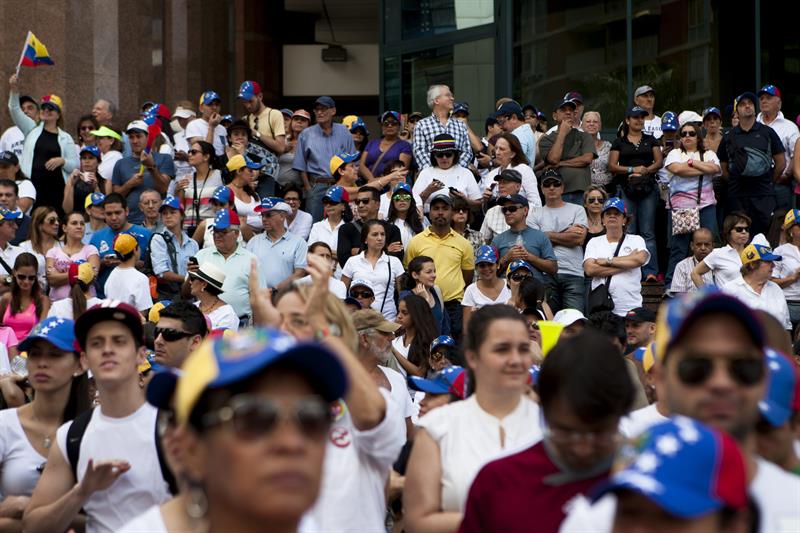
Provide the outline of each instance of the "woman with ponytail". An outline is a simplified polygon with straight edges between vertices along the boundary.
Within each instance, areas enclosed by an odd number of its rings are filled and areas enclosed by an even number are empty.
[[[55,317],[74,320],[89,308],[103,301],[94,296],[92,286],[95,276],[95,271],[91,264],[87,262],[74,262],[69,265],[67,274],[69,286],[71,287],[68,297],[54,302],[49,312],[48,317]]]
[[[50,288],[49,294],[51,301],[55,302],[69,296],[71,287],[68,278],[68,272],[71,264],[78,262],[87,262],[97,273],[100,263],[99,252],[95,246],[83,243],[86,227],[86,223],[83,212],[73,212],[67,216],[64,228],[64,235],[62,245],[53,247],[46,253],[46,275]]]

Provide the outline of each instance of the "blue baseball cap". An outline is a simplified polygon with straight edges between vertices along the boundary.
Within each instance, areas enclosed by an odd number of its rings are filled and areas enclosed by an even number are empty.
[[[105,199],[105,194],[98,192],[94,192],[86,197],[85,206],[87,209],[89,205],[93,206],[100,206],[104,203]]]
[[[323,345],[317,343],[299,342],[292,336],[273,328],[249,328],[205,341],[191,353],[181,367],[180,373],[170,372],[159,378],[154,377],[148,385],[147,398],[160,408],[174,408],[179,423],[186,422],[201,396],[206,391],[233,385],[263,372],[268,368],[279,363],[288,363],[308,378],[310,383],[325,400],[331,402],[343,397],[348,389],[347,376],[338,357]]]
[[[229,187],[221,185],[216,188],[213,193],[211,199],[212,200],[226,205],[230,203],[232,196],[232,191]]]
[[[248,80],[243,82],[240,87],[237,98],[243,100],[248,101],[258,94],[261,94],[261,90],[260,86],[257,82]]]
[[[351,133],[355,133],[358,128],[362,128],[367,136],[369,135],[369,131],[364,121],[361,117],[357,117],[351,124],[349,130]]]
[[[769,246],[757,244],[750,244],[743,249],[740,255],[741,260],[743,265],[758,261],[768,261],[773,262],[778,261],[782,261],[783,256],[774,254]]]
[[[213,221],[209,226],[213,231],[223,231],[233,226],[240,226],[240,220],[237,213],[230,209],[222,209],[217,212]]]
[[[519,204],[525,207],[530,206],[526,197],[520,194],[512,194],[510,195],[502,196],[498,198],[497,203],[498,205],[502,206],[509,203]]]
[[[475,260],[475,264],[486,263],[497,264],[498,258],[497,250],[494,246],[490,245],[481,245],[478,250]]]
[[[88,153],[93,156],[99,160],[101,160],[102,156],[100,151],[97,146],[85,146],[80,149],[79,156],[84,153]]]
[[[392,195],[394,195],[400,192],[405,192],[409,194],[412,194],[412,190],[410,185],[407,183],[403,182],[396,184],[393,190]]]
[[[345,164],[355,161],[359,158],[359,154],[356,152],[351,153],[340,153],[335,155],[331,158],[329,162],[329,166],[330,174],[333,176],[337,170],[341,168]]]
[[[266,197],[261,200],[261,204],[255,207],[254,211],[258,213],[267,213],[273,211],[284,212],[282,213],[291,214],[291,207],[279,198]]]
[[[221,118],[220,122],[222,123],[225,122],[232,122],[234,121],[234,117],[232,115],[228,114],[224,115],[222,115]]]
[[[469,103],[461,101],[456,101],[454,105],[452,113],[454,114],[459,113],[463,113],[469,116],[470,112]]]
[[[0,207],[0,222],[10,220],[19,220],[23,218],[23,214],[21,210],[11,211],[3,207]]]
[[[390,111],[385,111],[380,117],[380,122],[382,123],[388,119],[389,118],[393,118],[397,121],[399,122],[401,121],[401,117],[399,113],[397,111],[393,111],[389,110]]]
[[[465,385],[466,373],[463,367],[456,365],[452,365],[437,372],[427,379],[417,376],[408,375],[408,385],[410,389],[431,394],[441,395],[442,394],[452,394],[462,399],[465,398]]]
[[[787,357],[768,347],[765,351],[766,364],[768,371],[768,381],[766,393],[764,399],[759,402],[759,410],[762,416],[772,426],[779,427],[785,424],[791,416],[794,410],[800,410],[800,389],[799,385],[800,379],[796,365]]]
[[[709,115],[716,115],[721,118],[722,114],[718,107],[713,106],[711,106],[703,110],[702,115],[702,116],[705,121],[705,118]],[[663,117],[662,119],[662,126],[663,124]]]
[[[57,317],[47,317],[36,325],[25,339],[18,344],[19,351],[28,351],[31,345],[37,340],[43,340],[48,342],[60,350],[65,351],[76,351],[74,322],[68,319]]]
[[[686,519],[697,518],[724,508],[741,509],[747,506],[747,478],[744,456],[735,441],[728,434],[715,430],[687,417],[677,416],[669,420],[651,427],[640,437],[624,446],[620,453],[612,476],[591,494],[592,500],[596,501],[607,493],[628,490],[638,493],[655,503],[670,515]]]
[[[161,206],[159,208],[159,213],[165,208],[170,208],[178,210],[182,212],[184,211],[184,209],[180,199],[174,196],[167,196],[163,201]]]
[[[315,101],[315,106],[320,105],[325,107],[332,108],[336,107],[335,101],[331,97],[327,96],[319,96]]]
[[[538,385],[539,374],[541,370],[541,366],[537,364],[533,364],[529,369],[530,383],[532,385]]]
[[[603,213],[610,209],[614,209],[618,210],[621,214],[626,215],[626,207],[624,202],[621,198],[617,197],[610,197],[604,204],[601,213]]]
[[[441,335],[433,340],[431,343],[429,352],[432,353],[439,347],[443,347],[455,348],[456,344],[455,340],[451,336],[445,335]]]
[[[218,93],[212,90],[203,92],[200,98],[200,105],[207,105],[211,104],[215,100],[222,102],[222,100]]]
[[[535,271],[531,264],[526,261],[522,260],[513,260],[507,268],[506,275],[508,276],[521,269],[526,269],[532,273]]]
[[[775,85],[771,84],[767,84],[761,88],[758,92],[759,98],[762,94],[766,94],[780,98],[781,98],[781,93],[779,89]]]
[[[747,91],[737,96],[735,100],[735,103],[738,107],[738,105],[743,99],[749,99],[754,105],[758,102],[758,98],[754,93]]]
[[[328,189],[323,197],[322,201],[327,201],[338,204],[338,203],[349,202],[349,196],[347,192],[342,186],[334,185]]]
[[[662,115],[661,122],[661,127],[662,131],[677,131],[679,128],[679,123],[677,115],[674,112],[668,111]]]
[[[631,106],[626,112],[626,117],[645,117],[650,114],[643,108],[639,106]]]
[[[284,108],[280,110],[283,115],[288,118],[291,118],[294,113],[293,111],[287,108]]]

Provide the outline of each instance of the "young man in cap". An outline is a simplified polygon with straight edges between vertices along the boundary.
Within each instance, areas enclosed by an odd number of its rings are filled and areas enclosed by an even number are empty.
[[[553,117],[558,125],[556,131],[542,137],[539,141],[540,156],[544,161],[546,167],[558,170],[562,177],[564,190],[563,197],[566,202],[583,205],[583,193],[591,183],[591,161],[597,157],[594,140],[591,135],[574,127],[573,123],[577,106],[570,98],[555,103],[553,107]]]
[[[167,367],[180,368],[186,359],[200,344],[209,332],[205,317],[198,307],[188,302],[173,302],[160,311],[158,320],[153,334],[155,359],[156,363]]]
[[[756,436],[757,450],[759,455],[791,473],[800,476],[800,459],[796,450],[797,432],[800,421],[800,375],[796,364],[789,357],[770,349],[765,352],[769,378],[768,387],[764,400],[759,403],[760,419],[756,426]]]
[[[691,279],[691,273],[698,264],[705,259],[714,248],[714,240],[712,232],[706,228],[699,228],[693,232],[690,244],[690,248],[692,255],[681,261],[677,264],[672,275],[671,283],[668,290],[669,295],[676,297],[689,292],[693,292],[697,289]],[[714,280],[713,274],[710,270],[702,276],[705,285],[714,285]]]
[[[87,531],[116,531],[144,509],[167,500],[170,496],[165,474],[161,469],[155,441],[156,409],[145,402],[138,366],[146,362],[141,315],[132,306],[123,303],[109,301],[85,311],[75,323],[75,342],[81,352],[81,364],[92,372],[99,395],[99,406],[86,413],[88,420],[79,418],[60,427],[57,432],[43,472],[23,519],[24,531],[47,533],[66,530],[82,508],[87,518]],[[82,420],[86,429],[77,437],[71,426]],[[75,438],[78,442],[76,459],[71,458],[69,452],[75,445]]]
[[[356,152],[353,139],[347,127],[333,122],[336,111],[335,101],[330,96],[321,96],[315,101],[314,108],[316,124],[305,129],[301,132],[297,139],[293,169],[301,173],[303,187],[307,194],[307,205],[315,223],[323,218],[323,207],[321,201],[327,188],[336,183],[328,172],[331,158],[340,153],[352,153]]]
[[[655,100],[655,91],[650,85],[644,85],[637,88],[634,92],[634,104],[644,109],[647,113],[645,120],[643,132],[654,137],[658,140],[662,135],[661,127],[662,123],[661,117],[654,114]]]
[[[179,295],[180,286],[185,280],[188,273],[188,258],[195,256],[199,250],[198,243],[183,230],[184,213],[182,204],[179,198],[172,196],[168,196],[161,205],[159,210],[164,227],[164,232],[154,234],[150,240],[149,253],[153,274],[158,278],[159,286],[159,293],[162,298],[172,299]]]
[[[498,108],[494,115],[498,123],[505,132],[511,133],[519,139],[524,155],[528,160],[531,167],[535,165],[536,151],[536,139],[530,125],[525,120],[525,116],[522,108],[516,101],[511,101],[503,104]]]
[[[20,212],[22,216],[18,219],[18,226],[15,238],[10,243],[16,246],[29,238],[31,218],[20,209],[17,204],[19,195],[19,188],[17,182],[10,179],[0,179],[0,205],[11,212]]]
[[[363,245],[361,238],[361,232],[364,222],[371,220],[379,220],[380,199],[381,195],[379,189],[366,185],[359,188],[355,198],[356,207],[360,220],[354,220],[339,227],[336,248],[338,263],[343,267],[349,258],[361,252]],[[386,234],[387,254],[403,259],[403,248],[400,230],[396,225],[384,220],[380,220]]]
[[[758,98],[750,91],[737,96],[735,108],[739,118],[739,124],[731,129],[723,138],[717,152],[721,165],[723,178],[727,179],[729,196],[724,211],[726,215],[736,211],[745,211],[752,220],[750,234],[767,233],[772,222],[772,215],[777,205],[774,193],[774,183],[780,183],[782,174],[786,164],[785,150],[782,140],[773,129],[756,121],[755,105]]]
[[[153,304],[150,289],[149,280],[146,275],[135,269],[135,264],[140,256],[140,248],[135,238],[129,234],[121,233],[114,240],[113,248],[120,262],[109,275],[105,282],[105,295],[107,299],[123,301],[131,305],[141,312],[147,311]]]
[[[176,173],[171,157],[165,154],[145,152],[148,134],[148,126],[143,120],[137,120],[130,123],[126,129],[130,143],[132,154],[121,159],[115,165],[111,180],[114,192],[119,194],[126,198],[131,223],[140,224],[144,221],[144,215],[139,206],[139,199],[142,192],[147,189],[154,189],[161,194],[166,194],[170,182]]]
[[[550,281],[550,304],[554,312],[566,308],[583,310],[585,303],[585,289],[583,265],[583,247],[588,225],[588,221],[585,209],[581,206],[565,202],[563,198],[564,185],[561,175],[556,169],[549,169],[541,176],[540,181],[545,204],[541,209],[536,209],[529,217],[528,225],[543,232],[551,242],[558,264],[558,272]]]
[[[229,145],[226,146],[225,151],[229,160],[239,154],[259,165],[258,172],[258,183],[255,190],[261,198],[275,195],[275,179],[279,170],[279,164],[277,156],[272,152],[260,141],[252,136],[251,127],[246,120],[240,119],[235,121],[227,128]]]
[[[213,145],[217,156],[224,156],[227,136],[227,130],[221,125],[222,117],[220,113],[222,103],[219,94],[212,90],[204,92],[200,97],[199,104],[200,117],[196,118],[187,124],[185,131],[185,136],[189,145],[198,140],[205,141]]]
[[[500,270],[504,271],[512,260],[524,260],[535,268],[534,277],[541,283],[549,283],[550,277],[555,275],[558,270],[557,258],[550,241],[544,233],[527,225],[529,207],[527,199],[519,194],[503,196],[498,201],[509,229],[493,238],[492,243],[498,250],[500,255]]]
[[[626,353],[629,354],[640,348],[648,346],[654,341],[656,314],[652,311],[643,307],[637,307],[627,312],[625,316],[625,326],[627,338],[627,344]]]
[[[286,222],[287,217],[291,212],[291,208],[284,202],[271,198],[264,198],[256,209],[261,215],[264,232],[252,238],[246,245],[246,249],[256,256],[260,265],[260,287],[282,289],[305,275],[306,259],[308,245],[303,239],[287,231]]]
[[[420,120],[413,129],[413,152],[415,162],[420,171],[432,165],[430,156],[434,138],[440,134],[447,133],[455,139],[455,147],[459,152],[459,158],[456,163],[465,168],[469,167],[473,160],[469,137],[466,125],[461,121],[449,115],[454,107],[454,97],[449,87],[445,85],[431,85],[427,92],[427,102],[432,114]]]
[[[793,186],[791,178],[795,143],[800,135],[800,131],[795,123],[785,118],[781,110],[782,102],[781,91],[775,85],[769,84],[761,88],[757,93],[760,112],[757,116],[758,122],[772,128],[781,140],[785,150],[785,167],[781,171],[781,181],[776,184],[777,207],[785,209],[791,206],[791,202],[793,191]]]
[[[702,125],[706,132],[703,138],[703,143],[705,148],[716,152],[722,137],[722,123],[721,112],[719,108],[714,105],[703,110],[702,116],[703,120]]]
[[[481,236],[486,243],[491,243],[494,238],[498,235],[509,229],[500,205],[496,204],[485,212],[485,216],[480,230]],[[522,176],[519,171],[512,169],[505,169],[495,176],[493,185],[496,185],[497,193],[500,198],[507,196],[520,194],[522,180]],[[494,202],[493,196],[495,187],[489,187],[484,192],[483,196],[484,206],[490,205],[490,202]],[[533,214],[529,213],[529,220]]]
[[[273,154],[283,154],[285,150],[285,133],[283,116],[281,112],[265,105],[263,101],[263,95],[260,85],[255,81],[244,81],[240,86],[237,98],[242,102],[248,113],[244,117],[251,130],[251,135],[266,146]]]
[[[22,156],[25,137],[22,133],[18,126],[14,125],[5,130],[0,138],[0,152],[11,152],[18,158]],[[37,125],[39,121],[39,104],[31,97],[27,95],[21,95],[19,98],[19,106],[24,114],[31,118]]]
[[[103,205],[105,200],[105,194],[98,192],[94,192],[87,196],[84,203],[84,207],[85,211],[89,217],[86,227],[84,236],[82,242],[89,245],[94,234],[106,227],[104,209]]]

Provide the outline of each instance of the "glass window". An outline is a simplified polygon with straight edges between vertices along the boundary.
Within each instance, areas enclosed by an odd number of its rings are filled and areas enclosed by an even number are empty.
[[[494,23],[494,0],[402,0],[401,8],[402,38],[405,39],[434,34],[440,34],[487,24]]]

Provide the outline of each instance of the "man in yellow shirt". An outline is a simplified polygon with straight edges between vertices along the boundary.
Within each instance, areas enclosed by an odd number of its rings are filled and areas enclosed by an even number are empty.
[[[445,193],[434,196],[430,202],[429,218],[431,225],[408,242],[405,258],[405,266],[417,256],[427,256],[432,258],[436,269],[436,281],[442,292],[444,300],[444,307],[448,314],[451,326],[451,336],[460,341],[462,326],[462,311],[461,300],[466,286],[472,282],[475,265],[474,252],[470,242],[450,228],[452,216],[452,199]]]

